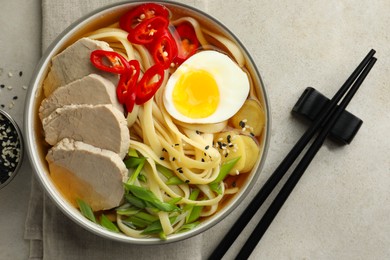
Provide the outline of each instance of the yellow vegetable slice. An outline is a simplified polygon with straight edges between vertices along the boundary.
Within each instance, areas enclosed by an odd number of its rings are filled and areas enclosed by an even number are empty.
[[[252,134],[255,136],[260,136],[264,127],[265,123],[265,113],[263,108],[261,104],[257,100],[253,99],[247,99],[241,108],[229,121],[229,122],[234,128],[239,129]]]
[[[260,151],[258,146],[254,139],[251,137],[242,135],[240,136],[243,141],[245,147],[245,151],[246,157],[245,166],[240,170],[243,172],[247,172],[251,171],[254,166],[256,162]]]
[[[228,173],[234,175],[240,172],[244,168],[246,159],[246,154],[245,145],[240,135],[239,135],[233,131],[224,132],[216,135],[214,141],[221,155],[221,164],[234,158],[241,157],[239,161],[235,165]]]

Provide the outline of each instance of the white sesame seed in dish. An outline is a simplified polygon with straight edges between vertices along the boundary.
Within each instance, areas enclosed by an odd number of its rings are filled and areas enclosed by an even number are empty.
[[[23,149],[22,136],[20,131],[17,125],[13,119],[4,111],[0,109],[0,168],[0,189],[4,187],[13,179],[17,172],[20,167],[22,161]]]

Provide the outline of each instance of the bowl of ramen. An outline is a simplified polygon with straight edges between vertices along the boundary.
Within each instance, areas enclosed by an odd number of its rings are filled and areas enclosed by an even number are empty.
[[[70,219],[91,232],[113,240],[136,244],[155,244],[178,241],[199,234],[225,218],[244,198],[253,186],[261,172],[268,146],[269,132],[269,108],[265,90],[258,71],[248,52],[230,30],[208,14],[185,5],[171,2],[131,2],[111,5],[93,12],[74,23],[59,36],[42,57],[31,82],[25,108],[25,127],[27,152],[38,179],[51,199]]]

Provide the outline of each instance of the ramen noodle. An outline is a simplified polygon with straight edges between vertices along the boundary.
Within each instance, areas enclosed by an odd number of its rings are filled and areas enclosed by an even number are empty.
[[[114,208],[96,211],[91,218],[111,230],[121,232],[134,238],[151,237],[159,237],[163,239],[172,234],[188,231],[216,213],[237,193],[261,157],[261,149],[264,135],[265,115],[260,96],[248,70],[244,54],[234,41],[204,25],[194,17],[177,13],[155,4],[146,4],[138,7],[141,11],[128,10],[138,20],[137,24],[131,24],[130,32],[124,29],[120,21],[87,33],[82,37],[107,43],[113,50],[127,61],[138,60],[141,79],[158,61],[150,44],[133,43],[128,36],[146,20],[165,15],[157,13],[161,7],[168,13],[166,30],[177,46],[186,48],[196,40],[197,44],[186,57],[178,62],[173,58],[160,76],[161,84],[151,98],[139,104],[131,104],[132,108],[124,111],[130,136],[130,143],[127,154],[123,160],[128,172],[124,182],[124,195],[119,206]],[[78,204],[72,201],[85,214],[89,207],[83,198],[78,198]],[[193,34],[184,36],[178,27],[184,25]],[[148,36],[159,35],[158,30],[151,33],[150,27]],[[166,50],[161,57],[170,55]],[[124,104],[125,109],[131,105]]]

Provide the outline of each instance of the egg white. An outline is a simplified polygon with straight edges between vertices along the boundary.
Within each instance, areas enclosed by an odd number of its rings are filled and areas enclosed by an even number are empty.
[[[248,96],[250,85],[249,80],[247,75],[233,60],[223,53],[211,50],[196,53],[179,66],[175,72],[170,77],[165,88],[163,99],[164,105],[168,113],[174,118],[179,121],[190,123],[206,124],[221,122],[230,118],[240,109]],[[190,118],[180,113],[175,107],[172,98],[173,89],[182,74],[195,70],[204,70],[211,74],[218,86],[220,101],[215,112],[208,117],[200,118]]]

